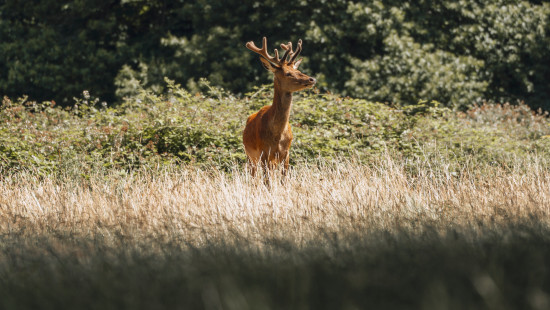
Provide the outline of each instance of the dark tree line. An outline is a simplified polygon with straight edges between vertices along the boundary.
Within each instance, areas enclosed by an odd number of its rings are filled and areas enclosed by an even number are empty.
[[[257,58],[244,47],[245,42],[252,40],[259,42],[265,34],[272,49],[289,40],[304,39],[304,70],[317,77],[321,88],[347,95],[385,102],[414,103],[421,99],[439,101],[450,106],[464,107],[480,100],[512,101],[523,100],[532,107],[550,109],[550,5],[541,1],[478,0],[357,1],[335,0],[300,0],[283,3],[274,0],[256,1],[231,0],[221,1],[106,0],[38,1],[1,0],[0,5],[0,95],[15,97],[25,94],[36,100],[52,100],[68,104],[85,89],[109,103],[142,89],[162,90],[165,75],[193,90],[199,89],[198,80],[203,76],[214,84],[239,93],[250,91],[253,86],[268,82],[269,75],[261,67]]]

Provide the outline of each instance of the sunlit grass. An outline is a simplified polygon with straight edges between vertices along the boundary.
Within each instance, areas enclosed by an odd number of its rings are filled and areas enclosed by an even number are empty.
[[[106,232],[110,230],[131,231],[134,238],[139,238],[141,234],[166,238],[185,236],[199,245],[201,238],[218,238],[227,234],[249,236],[251,240],[266,240],[272,238],[283,238],[297,245],[316,238],[321,230],[342,233],[362,233],[379,230],[393,231],[404,228],[414,231],[422,230],[423,223],[443,229],[475,226],[477,222],[498,224],[502,221],[528,219],[534,216],[540,221],[547,221],[550,203],[549,174],[545,161],[536,157],[521,160],[506,167],[464,165],[458,171],[445,162],[417,162],[394,160],[389,156],[366,166],[349,160],[300,165],[293,168],[287,178],[275,173],[267,184],[262,177],[253,178],[239,167],[229,172],[213,168],[207,169],[190,166],[161,168],[157,170],[144,169],[122,174],[106,170],[84,179],[65,179],[57,177],[43,177],[28,173],[21,173],[3,178],[0,182],[3,222],[1,226],[4,231],[19,229],[36,233],[43,233],[58,229],[85,234]]]
[[[262,177],[253,178],[238,165],[231,171],[190,166],[164,166],[156,170],[150,168],[122,173],[106,169],[84,178],[37,175],[28,171],[0,178],[0,302],[4,309],[73,307],[80,308],[177,308],[234,309],[375,307],[440,309],[450,305],[478,308],[506,306],[542,309],[549,305],[547,261],[550,257],[550,190],[550,172],[544,159],[535,156],[519,159],[507,166],[453,165],[446,161],[413,161],[388,154],[383,158],[367,165],[350,160],[296,165],[285,179],[277,174],[267,184]]]

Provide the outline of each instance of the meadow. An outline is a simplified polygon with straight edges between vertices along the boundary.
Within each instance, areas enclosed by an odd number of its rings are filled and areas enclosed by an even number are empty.
[[[550,123],[546,114],[532,111],[525,105],[488,103],[461,111],[448,109],[434,101],[405,106],[377,103],[325,93],[305,93],[295,98],[291,120],[295,137],[289,176],[274,175],[268,185],[262,177],[252,178],[246,171],[240,136],[247,114],[270,102],[270,87],[262,87],[240,98],[204,83],[207,92],[191,94],[168,80],[169,93],[161,95],[145,91],[117,106],[106,106],[85,91],[72,108],[59,108],[53,103],[4,98],[0,112],[0,250],[0,308],[5,309],[172,309],[176,308],[209,309],[546,309],[550,307],[550,169]]]

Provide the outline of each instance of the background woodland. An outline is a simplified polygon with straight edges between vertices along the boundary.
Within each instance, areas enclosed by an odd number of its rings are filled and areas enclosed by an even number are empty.
[[[74,97],[86,90],[107,103],[121,102],[123,97],[135,95],[142,88],[159,92],[164,90],[164,76],[173,79],[191,92],[202,91],[199,79],[204,77],[214,85],[238,94],[250,91],[253,86],[270,82],[269,74],[262,69],[256,56],[244,47],[245,42],[252,40],[259,42],[265,34],[272,49],[287,41],[304,40],[304,71],[317,77],[319,88],[343,95],[374,101],[415,105],[420,99],[438,101],[449,107],[462,109],[484,100],[515,103],[521,99],[532,108],[550,109],[550,6],[542,1],[492,0],[488,1],[422,0],[352,1],[298,0],[282,4],[278,1],[196,0],[192,1],[134,0],[51,0],[33,1],[1,0],[0,5],[0,94],[13,98],[26,94],[35,101],[53,100],[62,105],[72,105]]]

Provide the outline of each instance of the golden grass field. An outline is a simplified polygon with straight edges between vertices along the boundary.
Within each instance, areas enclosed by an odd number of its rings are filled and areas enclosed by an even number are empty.
[[[131,174],[110,173],[93,175],[87,180],[60,179],[54,176],[39,177],[28,172],[0,179],[1,232],[5,234],[20,230],[40,234],[60,230],[80,235],[101,234],[107,238],[114,233],[126,235],[130,238],[150,237],[172,239],[184,238],[186,244],[201,246],[205,239],[230,241],[233,236],[246,237],[254,246],[265,247],[271,239],[283,239],[298,247],[316,239],[323,233],[333,233],[344,236],[350,233],[366,234],[370,231],[398,232],[404,229],[419,234],[426,225],[444,232],[450,229],[474,229],[481,225],[495,225],[534,218],[545,224],[550,223],[550,172],[545,163],[535,157],[519,161],[510,167],[470,167],[466,164],[456,171],[451,171],[446,163],[414,163],[392,159],[389,155],[375,163],[364,165],[348,161],[295,166],[287,178],[275,173],[267,184],[262,177],[253,178],[239,167],[231,172],[189,166],[137,171]],[[412,164],[418,173],[409,173]]]
[[[547,260],[550,256],[550,172],[546,161],[535,156],[510,161],[510,165],[457,165],[446,160],[416,161],[387,154],[369,165],[349,160],[296,165],[286,178],[275,172],[267,183],[262,176],[254,178],[238,165],[231,172],[190,166],[150,168],[130,172],[110,170],[98,171],[86,178],[63,175],[41,176],[31,171],[5,175],[0,179],[0,308],[161,309],[187,308],[196,309],[360,309],[364,308],[387,309],[510,309],[515,308],[546,309],[550,306]]]

